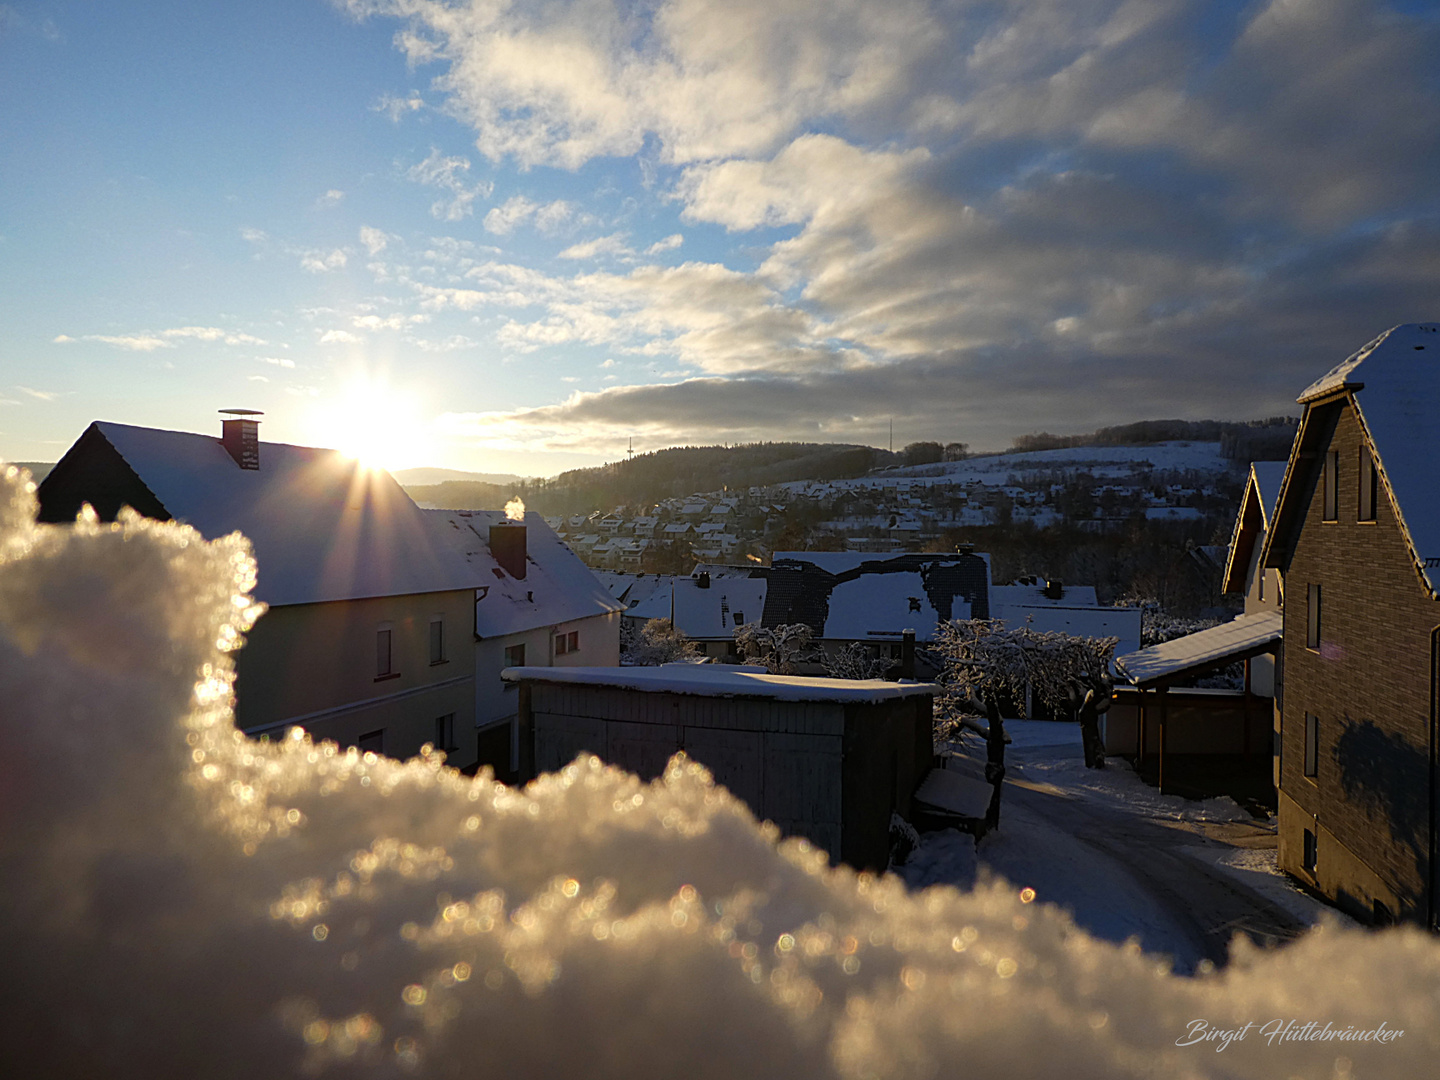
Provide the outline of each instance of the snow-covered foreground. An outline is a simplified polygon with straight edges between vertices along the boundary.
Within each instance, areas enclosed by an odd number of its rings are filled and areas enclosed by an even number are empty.
[[[1288,940],[1335,913],[1294,887],[1278,870],[1270,831],[1227,797],[1198,802],[1161,794],[1138,778],[1125,762],[1113,759],[1105,771],[1084,768],[1078,726],[1036,721],[1007,721],[1006,729],[1013,741],[1007,753],[1008,783],[1002,809],[1002,827],[975,847],[970,838],[950,830],[926,835],[902,871],[911,885],[953,884],[968,888],[984,873],[1001,876],[1017,888],[1033,887],[1038,899],[1062,905],[1088,932],[1119,943],[1134,936],[1147,952],[1173,957],[1179,971],[1192,972],[1205,961],[1224,963],[1231,936],[1242,931],[1261,941]]]
[[[254,572],[241,538],[205,543],[188,528],[131,520],[121,526],[34,527],[32,497],[10,477],[0,491],[0,1072],[15,1077],[292,1076],[891,1077],[1044,1075],[1060,1066],[1068,1077],[1424,1076],[1439,1049],[1440,946],[1413,929],[1374,935],[1325,927],[1280,952],[1247,954],[1213,977],[1179,978],[1142,951],[1088,936],[1055,906],[1025,902],[1010,885],[909,892],[902,881],[828,869],[822,854],[776,839],[697,767],[680,762],[650,785],[586,759],[519,792],[452,773],[432,759],[393,763],[291,739],[265,746],[238,737],[231,726],[229,648],[256,613],[244,595]],[[1350,1033],[1404,1032],[1362,1041],[1294,1041],[1249,1028],[1242,1042],[1196,1042],[1197,1023],[1228,1031],[1277,1020]]]

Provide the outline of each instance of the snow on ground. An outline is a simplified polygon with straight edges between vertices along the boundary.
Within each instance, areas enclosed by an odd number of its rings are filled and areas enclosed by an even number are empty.
[[[1170,894],[1197,887],[1186,878],[1194,863],[1224,875],[1284,914],[1273,929],[1314,926],[1327,916],[1348,923],[1347,918],[1298,889],[1277,868],[1273,843],[1260,847],[1235,846],[1212,834],[1241,834],[1243,842],[1266,841],[1274,823],[1259,824],[1228,796],[1199,801],[1164,795],[1140,779],[1125,761],[1111,758],[1104,771],[1085,768],[1078,725],[1043,721],[1007,720],[1007,787],[1002,800],[1001,827],[975,846],[969,837],[952,830],[925,835],[900,872],[914,888],[943,883],[969,888],[977,881],[999,876],[1015,887],[1033,887],[1038,898],[1064,907],[1089,933],[1118,943],[1134,937],[1147,952],[1172,958],[1178,970],[1191,972],[1207,957],[1206,934],[1228,936],[1223,927],[1207,926],[1177,909]],[[1202,874],[1201,883],[1214,891],[1213,874]],[[1166,865],[1151,857],[1157,848],[1170,860]]]
[[[36,527],[32,492],[14,472],[0,475],[0,745],[0,1071],[12,1077],[355,1077],[820,1078],[1065,1075],[1069,1078],[1427,1076],[1440,1050],[1440,945],[1413,927],[1374,934],[1324,927],[1283,950],[1255,953],[1215,974],[1182,979],[1144,952],[1089,935],[1059,909],[1000,884],[909,891],[901,880],[830,868],[824,854],[761,825],[699,766],[678,759],[651,784],[586,757],[520,791],[446,770],[437,756],[400,762],[295,737],[260,745],[233,730],[231,653],[258,612],[248,597],[256,570],[243,537],[205,542],[189,527],[140,521]],[[1229,1032],[1253,1023],[1329,1024],[1347,1040],[1276,1041],[1257,1032],[1224,1045],[1193,1040],[1196,1022]],[[1042,815],[1043,788],[1015,787],[1009,805]]]

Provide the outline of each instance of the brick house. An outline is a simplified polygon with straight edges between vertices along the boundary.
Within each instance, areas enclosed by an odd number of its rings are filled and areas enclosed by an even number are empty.
[[[1440,515],[1434,471],[1440,455],[1440,323],[1396,326],[1329,372],[1300,395],[1304,411],[1260,564],[1284,575],[1284,659],[1276,678],[1280,714],[1279,857],[1281,867],[1355,914],[1383,923],[1396,919],[1436,926],[1437,666],[1440,662]]]

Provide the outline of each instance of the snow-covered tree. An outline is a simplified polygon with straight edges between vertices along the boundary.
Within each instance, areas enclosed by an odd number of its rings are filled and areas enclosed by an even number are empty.
[[[661,664],[698,658],[698,654],[693,643],[667,619],[651,619],[637,630],[630,624],[622,622],[621,639],[621,664],[627,666],[657,666]]]
[[[813,659],[815,650],[812,645],[813,631],[806,624],[785,624],[771,628],[762,627],[757,620],[736,628],[734,633],[737,650],[746,663],[762,664],[773,674],[795,674],[797,664]]]
[[[861,680],[883,678],[895,663],[890,658],[872,656],[867,646],[860,642],[852,642],[835,652],[824,652],[820,658],[828,675],[833,678]]]
[[[1054,709],[1072,711],[1082,726],[1087,766],[1104,767],[1098,731],[1098,716],[1108,708],[1112,685],[1107,671],[1117,638],[1084,638],[1057,632],[1043,632],[1024,627],[1009,628],[1000,620],[955,620],[938,626],[934,646],[943,658],[937,713],[941,736],[958,737],[968,730],[984,737],[987,754],[985,777],[994,789],[985,820],[985,829],[998,826],[1001,791],[1005,772],[1002,706],[1024,715],[1027,696]]]

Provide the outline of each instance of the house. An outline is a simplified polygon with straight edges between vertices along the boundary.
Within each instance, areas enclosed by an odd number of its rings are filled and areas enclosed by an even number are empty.
[[[500,672],[509,666],[616,666],[619,662],[620,613],[625,607],[535,512],[513,521],[502,511],[428,510],[422,512],[433,533],[464,562],[475,585],[473,626],[474,718],[479,762],[491,765],[502,779],[513,780],[519,773],[518,698],[513,684],[501,681]]]
[[[699,654],[723,658],[736,656],[734,631],[748,622],[758,621],[764,609],[767,583],[764,573],[745,568],[700,563],[690,577],[667,578],[665,585],[650,592],[645,599],[625,611],[624,616],[638,630],[651,619],[670,619],[694,644]]]
[[[1281,647],[1283,628],[1279,574],[1260,567],[1260,558],[1274,513],[1285,468],[1282,462],[1251,463],[1228,549],[1196,548],[1186,556],[1201,555],[1206,566],[1220,566],[1221,592],[1245,595],[1245,611],[1229,622],[1141,649],[1117,649],[1115,667],[1122,679],[1102,726],[1106,751],[1132,757],[1142,773],[1163,788],[1194,796],[1230,795],[1267,808],[1273,806],[1278,778],[1276,711],[1274,707],[1275,657]],[[1196,678],[1238,662],[1244,663],[1244,685],[1238,690],[1193,687]]]
[[[1398,919],[1436,928],[1440,869],[1437,865],[1437,802],[1440,792],[1436,755],[1440,700],[1435,688],[1440,659],[1440,512],[1434,471],[1440,455],[1440,323],[1402,325],[1386,332],[1308,387],[1298,398],[1304,409],[1260,565],[1279,572],[1284,581],[1284,654],[1280,675],[1279,866],[1349,910],[1378,922]]]
[[[715,780],[786,834],[805,836],[837,861],[880,872],[888,865],[891,815],[910,816],[912,795],[934,763],[932,740],[934,684],[774,676],[755,668],[726,665],[671,664],[657,667],[556,668],[516,667],[503,674],[519,687],[525,776],[562,769],[584,751],[650,779],[662,774],[670,757],[680,750],[710,769]]]
[[[256,414],[235,414],[223,422],[221,437],[98,421],[88,427],[38,488],[41,521],[69,523],[86,503],[104,520],[114,520],[123,505],[157,520],[186,522],[210,538],[241,530],[253,543],[259,570],[254,595],[269,606],[237,656],[236,726],[255,737],[275,735],[295,724],[322,738],[396,756],[414,755],[427,742],[449,752],[451,763],[465,767],[476,760],[475,683],[472,659],[476,575],[429,527],[417,506],[390,476],[331,450],[259,442]]]

